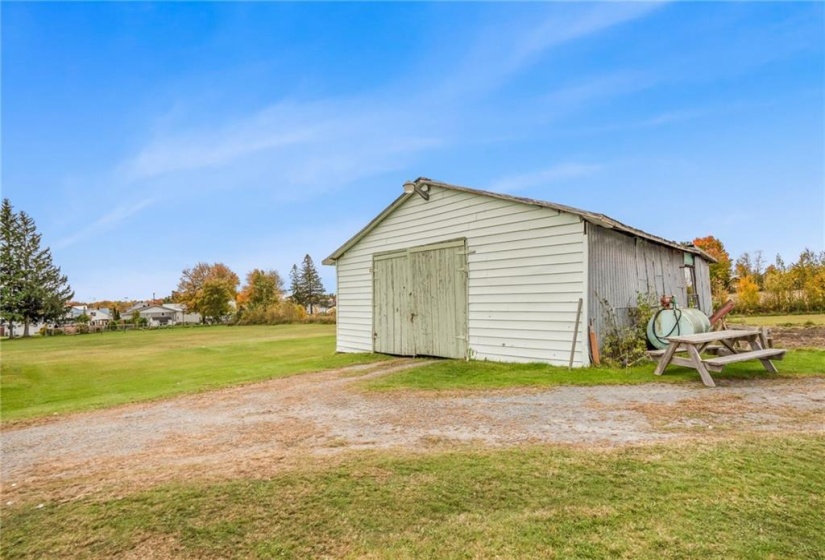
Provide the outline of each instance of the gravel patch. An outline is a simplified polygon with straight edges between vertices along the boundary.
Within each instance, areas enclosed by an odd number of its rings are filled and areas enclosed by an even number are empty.
[[[367,392],[358,389],[358,381],[422,365],[421,361],[397,360],[387,363],[303,375],[169,399],[47,419],[33,424],[9,427],[2,430],[2,480],[4,500],[19,499],[32,492],[68,500],[100,491],[114,492],[193,477],[263,476],[286,466],[332,457],[351,450],[386,449],[421,451],[455,445],[507,446],[534,443],[616,446],[728,431],[825,431],[825,379],[733,381],[711,390],[698,383],[687,385],[661,384],[432,393],[411,391]]]

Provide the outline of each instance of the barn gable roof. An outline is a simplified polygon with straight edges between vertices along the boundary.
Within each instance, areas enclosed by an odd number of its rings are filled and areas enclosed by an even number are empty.
[[[447,190],[462,192],[540,207],[545,208],[578,216],[587,222],[609,229],[617,231],[661,245],[697,255],[710,262],[717,262],[714,258],[704,251],[692,245],[675,242],[645,232],[622,223],[603,214],[595,213],[556,203],[481,190],[444,183],[420,176],[412,184],[418,187],[426,185],[438,187]],[[326,265],[332,265],[346,252],[383,221],[408,199],[417,193],[413,191],[403,193],[363,228],[328,257],[321,262]]]

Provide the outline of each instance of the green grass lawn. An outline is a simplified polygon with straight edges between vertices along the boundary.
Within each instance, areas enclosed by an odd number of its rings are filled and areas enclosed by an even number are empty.
[[[734,316],[728,317],[727,322],[734,324],[742,324],[756,326],[821,326],[825,326],[825,314],[794,314],[792,315],[756,315]]]
[[[8,340],[1,343],[2,361],[0,377],[0,413],[4,422],[157,398],[240,383],[385,359],[379,355],[334,353],[334,325],[284,325],[280,326],[216,327],[103,333],[87,335]],[[528,386],[623,384],[658,382],[699,382],[698,374],[690,369],[671,367],[663,377],[652,376],[653,363],[626,369],[595,368],[570,370],[539,364],[504,364],[484,362],[440,361],[433,364],[376,379],[365,384],[369,389],[477,389]],[[782,377],[825,374],[825,350],[797,350],[788,352],[785,360],[777,363]],[[729,365],[716,379],[769,377],[759,363]]]
[[[201,558],[629,558],[669,559],[704,558],[821,558],[825,547],[825,478],[825,437],[759,435],[724,441],[705,441],[593,451],[548,446],[501,450],[466,450],[420,456],[361,452],[334,466],[309,465],[262,480],[243,479],[219,484],[200,482],[173,484],[113,498],[58,502],[14,504],[2,509],[3,558],[106,558],[120,555]]]
[[[8,340],[1,342],[2,362],[0,373],[0,411],[4,422],[13,420],[114,405],[305,372],[314,371],[386,359],[378,355],[334,353],[334,325],[283,325],[278,326],[228,327],[222,326],[104,333],[85,335]]]
[[[494,389],[511,387],[573,385],[635,384],[656,382],[677,383],[691,382],[701,384],[699,373],[689,368],[669,366],[663,376],[652,375],[656,365],[651,362],[625,369],[604,367],[567,370],[568,368],[535,363],[523,364],[507,364],[490,362],[445,360],[418,368],[380,377],[363,383],[362,387],[372,390],[410,389],[427,390]],[[713,378],[718,381],[729,379],[764,379],[780,377],[825,376],[825,350],[790,350],[784,360],[775,362],[780,374],[770,374],[756,361],[734,364],[725,367],[722,373],[712,373]]]

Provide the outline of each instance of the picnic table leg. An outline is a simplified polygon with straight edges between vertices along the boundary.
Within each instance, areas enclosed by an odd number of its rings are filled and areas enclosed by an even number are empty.
[[[778,373],[777,369],[770,359],[765,358],[759,360],[767,371],[771,373]],[[763,349],[756,337],[748,340],[750,346],[752,350],[759,350]]]
[[[710,374],[706,368],[696,347],[688,344],[687,347],[688,354],[693,362],[695,368],[699,373],[704,384],[709,387],[715,387],[715,384]]]
[[[734,340],[733,342],[725,340],[720,340],[719,342],[725,347],[730,354],[737,354],[738,352],[736,347],[736,343]]]
[[[763,327],[760,329],[760,333],[759,338],[762,348],[765,349],[769,348],[768,335],[768,331],[767,327]]]
[[[665,352],[659,360],[656,368],[654,372],[655,375],[662,375],[665,369],[672,359],[679,344],[677,343],[669,343],[667,348],[666,348]]]

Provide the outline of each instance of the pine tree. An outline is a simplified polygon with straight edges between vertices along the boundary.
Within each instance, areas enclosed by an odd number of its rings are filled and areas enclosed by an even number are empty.
[[[0,251],[2,283],[0,299],[4,316],[11,320],[24,321],[24,337],[29,335],[29,324],[40,319],[49,320],[59,318],[63,313],[64,305],[75,295],[70,287],[66,276],[62,275],[59,267],[54,266],[49,248],[41,248],[41,234],[37,233],[35,221],[23,211],[15,214],[8,199],[4,199],[0,214],[2,234],[2,247]]]
[[[298,270],[297,265],[293,265],[289,275],[290,277],[290,286],[291,298],[293,302],[304,307],[307,304],[305,300],[301,278],[301,276]]]
[[[303,261],[299,279],[304,300],[303,305],[309,306],[309,313],[313,314],[313,307],[321,303],[325,290],[319,275],[312,259],[309,254],[306,254]]]
[[[2,243],[0,247],[0,316],[13,327],[13,323],[19,319],[17,312],[22,280],[19,266],[17,262],[18,254],[12,249],[19,245],[19,232],[18,219],[8,199],[4,199],[0,211],[0,235],[2,235]]]

